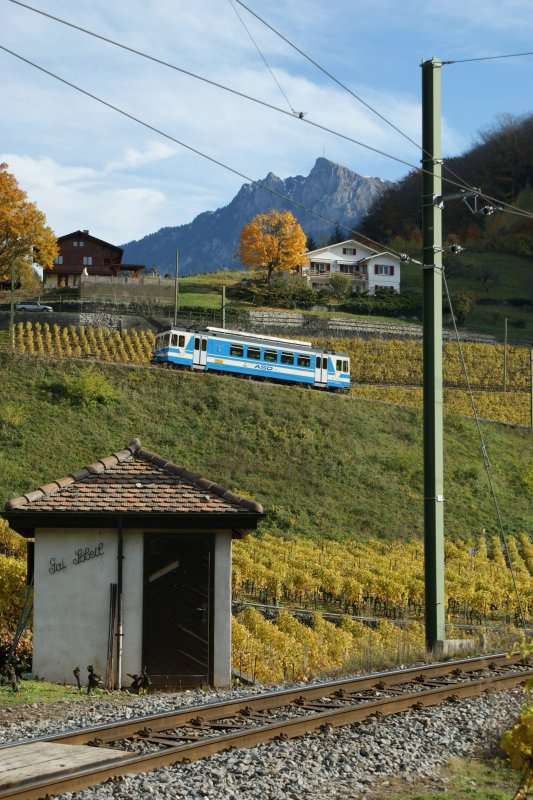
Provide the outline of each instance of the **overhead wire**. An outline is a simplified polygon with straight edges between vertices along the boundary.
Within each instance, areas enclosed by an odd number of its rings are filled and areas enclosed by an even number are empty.
[[[234,0],[269,29],[334,82],[408,141],[420,150],[423,155],[433,159],[433,154],[425,151],[423,147],[366,101],[343,83],[295,44],[253,10],[242,0]],[[457,180],[453,181],[443,175],[442,180],[450,184],[469,191],[475,191],[474,187],[451,168],[443,161],[442,168]],[[510,205],[484,194],[483,196],[502,205]],[[455,61],[442,61],[441,65],[459,63],[459,59]],[[419,167],[414,167],[418,172],[429,172]],[[509,56],[495,56],[495,58],[513,57]],[[526,53],[514,55],[532,55]],[[479,59],[465,59],[464,61],[475,60]],[[19,0],[11,0],[16,3]]]
[[[427,172],[419,166],[379,149],[306,118],[295,117],[295,114],[279,107],[197,74],[173,64],[107,37],[31,6],[18,0],[8,0],[11,2],[55,21],[117,47],[203,82],[278,112],[323,131],[329,133],[410,168],[416,171]],[[448,180],[450,184],[464,189],[463,184],[458,184]]]
[[[507,542],[507,537],[495,489],[492,473],[492,469],[484,436],[481,428],[480,419],[478,414],[462,344],[457,327],[453,306],[444,269],[442,275],[443,283],[451,315],[455,338],[458,346],[461,363],[467,386],[467,390],[481,446],[481,453],[488,480],[490,493],[493,503],[508,567],[510,571],[522,626],[525,635],[527,631],[525,616],[515,575],[511,560]]]
[[[296,112],[289,112],[279,107],[244,93],[151,55],[88,29],[36,8],[19,0],[8,0],[11,2],[59,23],[151,61],[263,106],[267,108],[289,116],[294,119]],[[389,159],[402,164],[417,172],[431,174],[431,171],[379,149],[306,118],[297,117],[302,122]],[[234,0],[237,2],[306,58],[329,77],[417,147],[421,149],[419,145],[405,134],[376,110],[328,72],[253,11],[240,0]],[[461,181],[457,182],[443,176],[442,180],[451,185],[463,190],[477,192],[486,199],[509,209],[509,213],[517,213],[521,216],[533,218],[533,214],[523,211],[517,212],[513,206],[488,195],[482,194],[448,168],[449,172]],[[26,59],[22,59],[36,67],[42,69]]]
[[[251,32],[242,18],[232,0],[228,0],[228,1],[242,25],[251,40],[259,55],[263,61],[270,74],[288,105],[293,114],[297,113],[291,104],[285,92],[269,65],[264,55],[258,46]]]
[[[459,63],[463,63],[481,61],[493,60],[511,58],[527,56],[532,56],[533,52],[524,52],[522,53],[516,53],[499,55],[479,57],[475,57],[463,59],[458,59],[443,61],[442,62],[443,65],[450,65]]]
[[[88,91],[19,54],[0,44],[0,49],[45,74],[127,118],[211,162],[242,178],[250,183],[331,224],[336,225],[354,235],[358,236],[375,245],[383,251],[391,252],[398,256],[403,255],[392,249],[372,239],[368,236],[323,214],[268,186],[259,181],[252,179],[244,173],[184,142],[107,101]]]
[[[234,0],[238,3],[286,43],[325,75],[399,134],[407,141],[414,145],[418,150],[428,157],[433,158],[433,154],[425,151],[421,144],[412,138],[369,103],[342,82],[310,56],[254,11],[241,0]],[[462,184],[462,188],[468,188],[464,180],[443,162],[443,167],[461,183],[454,183],[458,186]],[[447,180],[443,176],[443,180]]]
[[[288,112],[284,109],[239,91],[149,54],[51,14],[43,11],[19,0],[9,0],[15,4],[112,45],[208,84],[295,119],[295,111]],[[302,122],[389,159],[402,164],[417,172],[431,174],[430,171],[379,149],[306,118],[297,117]],[[419,145],[404,134],[372,107],[317,64],[314,60],[310,59],[316,66],[356,98],[420,149]],[[448,167],[449,172],[459,178],[459,183],[443,176],[442,180],[455,187],[471,191],[476,191]],[[235,0],[293,47],[292,43],[239,0]],[[514,207],[488,195],[482,195],[488,200],[503,206]],[[304,52],[296,48],[304,57],[309,58]],[[521,216],[529,216],[528,212],[523,212]],[[291,104],[287,101],[291,109]]]

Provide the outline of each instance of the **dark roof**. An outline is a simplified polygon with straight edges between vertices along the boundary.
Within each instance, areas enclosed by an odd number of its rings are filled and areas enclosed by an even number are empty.
[[[124,249],[113,244],[100,239],[92,235],[86,230],[78,230],[62,236],[57,238],[58,243],[75,237],[76,238],[90,239],[91,240],[107,247],[113,249],[122,254]]]
[[[7,502],[4,507],[4,514],[12,526],[22,516],[26,517],[26,526],[33,523],[43,526],[53,515],[55,524],[64,515],[104,516],[143,517],[149,515],[160,520],[162,515],[169,517],[176,514],[191,516],[201,515],[203,520],[208,513],[207,525],[218,515],[232,518],[230,525],[238,522],[235,516],[252,518],[262,514],[263,508],[259,503],[240,496],[142,447],[138,439],[133,438],[129,446],[76,471]]]

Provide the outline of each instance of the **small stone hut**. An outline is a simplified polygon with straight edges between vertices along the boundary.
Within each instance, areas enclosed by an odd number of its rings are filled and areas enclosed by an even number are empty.
[[[74,683],[73,669],[81,665],[83,681],[86,665],[91,665],[109,688],[130,685],[130,678],[145,666],[154,686],[178,688],[197,685],[228,686],[231,680],[231,541],[255,530],[264,513],[260,504],[238,495],[144,448],[135,437],[128,447],[6,503],[3,515],[14,530],[34,540],[34,552],[29,560],[34,581],[33,673],[52,681]]]

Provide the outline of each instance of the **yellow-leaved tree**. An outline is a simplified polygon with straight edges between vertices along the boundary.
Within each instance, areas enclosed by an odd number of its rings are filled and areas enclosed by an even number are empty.
[[[32,264],[36,263],[42,267],[52,269],[54,260],[58,253],[57,240],[53,231],[46,223],[46,218],[36,205],[28,200],[27,195],[19,186],[15,176],[7,171],[7,164],[3,163],[0,166],[0,277],[7,281],[13,277],[15,281],[30,282],[32,272]]]
[[[272,210],[264,214],[257,214],[253,220],[244,226],[241,232],[238,250],[236,254],[245,266],[255,270],[264,270],[267,282],[270,283],[273,274],[280,272],[289,272],[304,262],[304,254],[306,250],[306,237],[301,227],[291,212]]]

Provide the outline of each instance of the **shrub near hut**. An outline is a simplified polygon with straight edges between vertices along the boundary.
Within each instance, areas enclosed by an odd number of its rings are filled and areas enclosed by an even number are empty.
[[[9,652],[21,613],[23,606],[26,589],[26,540],[15,532],[11,530],[5,520],[0,519],[0,668],[2,667]],[[16,651],[16,655],[25,662],[29,660],[31,649],[31,638],[27,635],[22,637]]]

